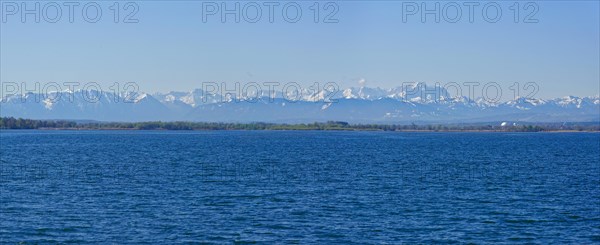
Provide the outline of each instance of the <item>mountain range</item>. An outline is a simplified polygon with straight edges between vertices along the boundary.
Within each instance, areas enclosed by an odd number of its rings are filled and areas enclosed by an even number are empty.
[[[501,102],[494,102],[481,98],[472,99],[465,96],[453,97],[444,89],[432,94],[429,88],[422,85],[422,89],[412,88],[408,94],[402,87],[389,89],[362,87],[349,88],[338,92],[302,90],[298,93],[285,94],[281,92],[269,94],[263,92],[242,96],[229,94],[223,95],[196,89],[188,92],[150,93],[115,93],[89,90],[51,92],[47,94],[31,93],[6,96],[0,101],[0,116],[36,119],[119,121],[127,122],[140,121],[194,121],[217,122],[257,122],[298,123],[335,120],[356,123],[468,123],[510,121],[533,122],[600,122],[600,96],[588,97],[569,96],[553,99],[518,98]]]

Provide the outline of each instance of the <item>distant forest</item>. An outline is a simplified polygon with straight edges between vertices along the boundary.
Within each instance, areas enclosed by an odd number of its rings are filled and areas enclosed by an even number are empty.
[[[525,124],[519,123],[502,126],[498,123],[494,124],[435,124],[423,125],[413,124],[350,124],[346,122],[339,121],[335,121],[295,124],[288,124],[266,123],[259,122],[253,123],[229,123],[207,122],[163,122],[159,121],[149,122],[81,122],[61,120],[37,120],[7,117],[0,117],[0,129],[59,129],[82,130],[329,130],[370,131],[496,131],[519,132],[562,131],[600,131],[600,123],[537,123]]]

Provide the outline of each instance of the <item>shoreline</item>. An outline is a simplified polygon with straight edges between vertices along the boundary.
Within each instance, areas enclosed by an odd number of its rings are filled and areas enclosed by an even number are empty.
[[[392,133],[396,132],[400,133],[404,132],[413,133],[459,133],[463,132],[468,133],[600,133],[600,131],[588,130],[553,130],[531,131],[521,131],[499,130],[387,130],[365,129],[193,129],[189,130],[159,129],[147,129],[125,128],[48,128],[26,129],[12,129],[0,128],[0,131],[46,131],[154,131],[161,132],[168,131],[173,132],[216,131],[318,131],[341,132],[388,132]]]
[[[295,123],[291,124],[283,123],[252,122],[248,123],[198,122],[177,121],[173,122],[150,121],[142,122],[82,122],[62,120],[39,120],[16,118],[0,118],[0,129],[5,130],[15,129],[36,130],[108,130],[119,131],[123,130],[183,131],[218,131],[223,130],[248,131],[372,131],[409,132],[559,132],[600,132],[600,122],[531,123],[516,122],[509,126],[505,125],[499,125],[495,123],[448,124],[354,124],[342,121],[333,121],[306,123]]]

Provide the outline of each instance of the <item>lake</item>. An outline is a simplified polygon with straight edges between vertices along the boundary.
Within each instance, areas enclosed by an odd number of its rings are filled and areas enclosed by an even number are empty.
[[[482,243],[600,243],[600,133],[471,133],[284,131],[39,131],[2,130],[0,136],[0,243],[187,243],[191,242],[226,243],[238,242],[331,243],[431,243],[435,242]]]

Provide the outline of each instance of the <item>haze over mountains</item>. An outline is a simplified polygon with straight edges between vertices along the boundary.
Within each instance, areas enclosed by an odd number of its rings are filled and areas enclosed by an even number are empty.
[[[498,102],[482,98],[471,99],[465,96],[452,96],[442,88],[432,93],[433,89],[421,84],[416,84],[409,91],[402,87],[387,89],[363,87],[351,88],[335,92],[303,90],[299,93],[266,92],[260,91],[244,95],[211,93],[198,89],[188,92],[175,92],[151,94],[143,93],[127,93],[115,94],[111,92],[91,91],[72,91],[52,92],[45,95],[33,93],[5,96],[0,102],[0,116],[36,119],[54,119],[116,121],[195,121],[218,122],[259,122],[297,123],[334,120],[355,123],[410,123],[414,122],[429,123],[467,123],[509,121],[534,122],[600,122],[600,96],[584,97],[569,96],[553,99],[518,98],[513,100]]]

